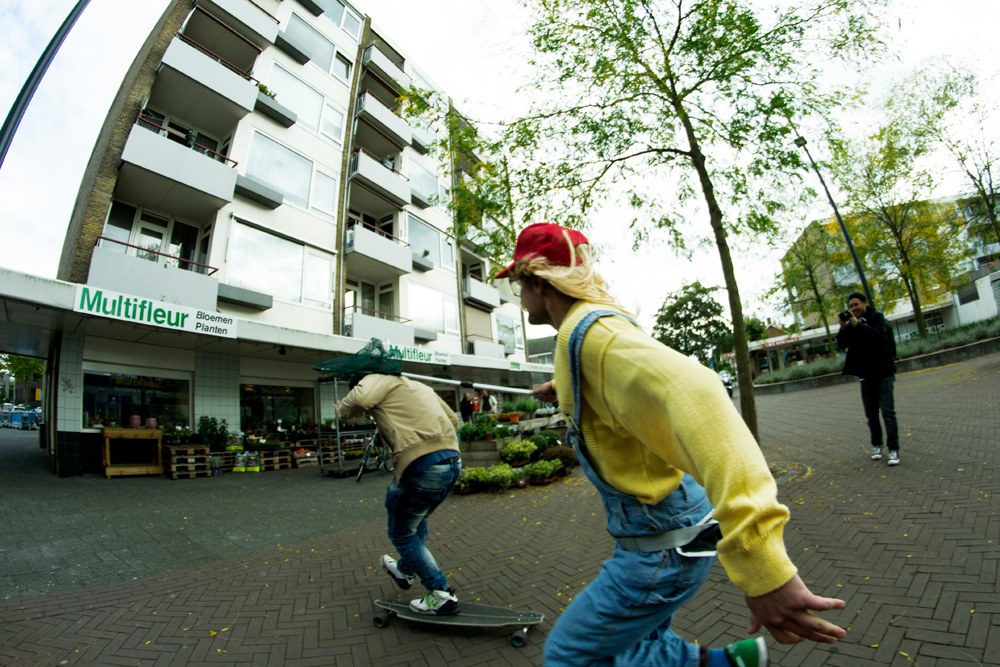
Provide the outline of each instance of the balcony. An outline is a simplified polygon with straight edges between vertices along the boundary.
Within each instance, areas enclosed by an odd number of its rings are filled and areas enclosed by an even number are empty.
[[[469,305],[489,312],[500,307],[500,294],[499,289],[480,281],[478,278],[471,274],[466,274],[462,280],[462,297],[464,302]]]
[[[251,0],[197,0],[197,5],[219,19],[252,43],[259,49],[263,50],[274,43],[278,30],[279,23],[277,18]]]
[[[380,159],[362,148],[358,148],[351,156],[348,171],[350,179],[401,209],[410,202],[410,186],[407,178],[388,166]]]
[[[236,163],[180,135],[140,118],[130,133],[125,146],[115,192],[116,196],[124,200],[196,222],[200,222],[213,217],[219,208],[232,201],[237,177]]]
[[[371,91],[367,90],[358,96],[357,115],[363,120],[367,122],[384,135],[391,141],[401,147],[411,144],[411,129],[408,123],[394,112],[390,106]]]
[[[101,236],[97,240],[93,253],[88,276],[88,285],[133,295],[214,312],[217,306],[218,279],[212,276],[218,269],[178,257],[128,244]]]
[[[180,33],[167,48],[161,63],[148,105],[221,138],[230,133],[239,121],[253,111],[258,95],[257,82],[247,73]]]
[[[344,331],[346,336],[368,341],[372,337],[378,338],[387,347],[391,345],[402,347],[414,347],[414,329],[409,320],[399,316],[357,306],[349,306],[344,309]]]
[[[386,55],[372,44],[363,53],[362,65],[380,79],[383,84],[398,94],[408,88],[411,84],[410,77]]]
[[[476,356],[487,358],[505,360],[506,356],[504,345],[474,334],[467,336],[467,353]]]
[[[348,222],[347,239],[344,260],[346,273],[367,282],[378,283],[383,282],[388,278],[410,273],[412,269],[412,253],[408,244],[374,227],[352,218]]]

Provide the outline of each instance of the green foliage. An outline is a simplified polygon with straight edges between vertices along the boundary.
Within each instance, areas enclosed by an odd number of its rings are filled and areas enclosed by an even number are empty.
[[[514,485],[516,474],[513,468],[505,463],[501,463],[490,467],[486,469],[486,478],[485,482],[487,486],[502,488],[509,488]]]
[[[657,340],[686,356],[695,356],[703,365],[709,365],[712,360],[732,348],[723,348],[731,333],[731,327],[725,319],[723,306],[711,296],[720,288],[704,287],[697,281],[682,287],[678,292],[668,294],[658,313],[652,334]]]
[[[536,398],[529,396],[521,396],[514,403],[516,412],[522,412],[529,413],[534,412],[540,408],[540,403]]]
[[[518,412],[518,410],[515,402],[511,400],[503,400],[501,403],[501,408],[504,413],[511,413]]]
[[[258,88],[261,93],[273,100],[276,99],[276,92],[269,90],[267,86],[262,83],[258,83]]]
[[[538,434],[546,439],[550,448],[559,445],[560,436],[558,432],[550,429],[546,429],[539,432]]]
[[[748,340],[752,342],[765,339],[767,331],[767,324],[756,316],[752,316],[745,319],[745,324]]]
[[[464,442],[468,442],[485,440],[487,435],[491,435],[496,438],[502,438],[511,436],[516,434],[516,429],[498,423],[496,415],[487,414],[476,416],[473,421],[461,424],[457,432],[460,439]]]
[[[547,478],[552,476],[564,466],[563,461],[557,458],[550,460],[541,460],[524,467],[523,472],[530,478]]]
[[[536,434],[529,437],[528,441],[532,442],[536,447],[539,454],[543,453],[546,450],[550,447],[549,439],[544,436],[540,434]]]
[[[14,355],[0,355],[0,370],[4,371],[19,381],[28,381],[41,379],[44,372],[44,360]]]
[[[486,476],[486,468],[478,467],[463,467],[459,479],[456,484],[457,487],[463,490],[471,486],[485,484]]]
[[[508,444],[501,450],[500,455],[503,460],[508,463],[527,460],[535,453],[537,447],[532,441],[513,441]]]
[[[210,417],[206,415],[202,415],[199,419],[198,424],[198,434],[201,438],[202,444],[208,446],[214,450],[222,449],[226,446],[228,435],[228,422],[224,419],[220,420],[214,417]]]
[[[558,460],[562,462],[564,468],[568,470],[578,463],[575,450],[569,447],[560,445],[552,447],[544,452],[541,456],[542,460]]]

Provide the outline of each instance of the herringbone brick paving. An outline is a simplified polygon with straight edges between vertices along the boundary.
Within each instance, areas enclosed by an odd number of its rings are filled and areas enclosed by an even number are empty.
[[[375,562],[389,548],[381,517],[290,545],[133,581],[9,599],[0,604],[0,665],[540,665],[543,637],[566,604],[595,576],[611,549],[596,491],[578,474],[558,484],[495,496],[453,496],[432,519],[432,548],[464,599],[543,611],[547,621],[530,632],[527,646],[517,650],[507,643],[508,630],[445,629],[395,620],[383,631],[371,625],[373,598],[397,594]],[[1000,596],[997,592],[1000,516],[996,508],[1000,362],[995,356],[898,377],[896,399],[901,429],[902,464],[894,469],[868,459],[867,435],[857,384],[758,399],[763,449],[776,470],[804,471],[778,489],[792,511],[785,544],[814,592],[845,599],[847,609],[827,616],[850,630],[835,647],[771,645],[774,665],[792,666],[917,665],[921,667],[1000,664]],[[717,565],[709,582],[674,622],[679,634],[716,647],[744,637],[749,618],[742,596]]]

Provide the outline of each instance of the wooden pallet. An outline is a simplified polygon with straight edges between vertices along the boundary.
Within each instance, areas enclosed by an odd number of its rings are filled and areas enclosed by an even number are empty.
[[[175,480],[180,479],[188,479],[202,477],[208,477],[212,475],[211,470],[201,470],[197,471],[186,472],[174,471],[165,474],[170,474],[171,479]]]
[[[299,468],[319,466],[319,457],[314,451],[313,453],[301,454],[293,454],[294,467]]]
[[[210,450],[208,447],[192,445],[165,445],[163,448],[166,455],[170,457],[197,456],[209,456]]]
[[[262,463],[260,468],[261,472],[274,470],[291,469],[293,466],[291,462],[286,462],[282,463]]]
[[[184,463],[180,464],[171,462],[167,462],[165,466],[167,471],[172,472],[201,472],[206,471],[211,472],[211,467],[207,461],[203,463]]]

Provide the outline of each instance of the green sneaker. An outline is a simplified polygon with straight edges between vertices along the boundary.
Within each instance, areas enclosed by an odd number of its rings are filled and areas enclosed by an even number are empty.
[[[729,645],[724,649],[729,660],[736,667],[767,667],[769,664],[767,647],[764,637],[757,637],[756,639],[740,641]]]

